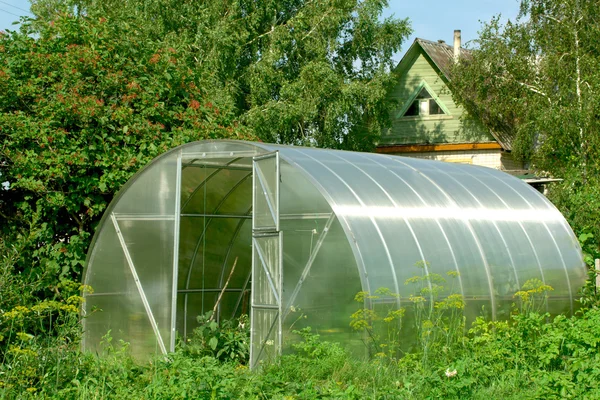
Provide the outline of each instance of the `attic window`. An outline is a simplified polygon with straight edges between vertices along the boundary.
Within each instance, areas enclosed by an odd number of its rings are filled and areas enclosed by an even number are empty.
[[[441,115],[446,114],[442,108],[429,92],[425,86],[423,86],[417,96],[416,96],[403,115],[405,117],[414,116],[418,116]]]

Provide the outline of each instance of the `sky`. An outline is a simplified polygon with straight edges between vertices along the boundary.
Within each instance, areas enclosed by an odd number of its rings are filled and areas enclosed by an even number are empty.
[[[457,0],[451,1],[432,0],[422,1],[389,0],[389,8],[383,12],[385,17],[393,15],[397,18],[410,18],[413,33],[402,46],[401,52],[394,57],[398,61],[417,37],[433,41],[444,40],[452,46],[454,30],[461,30],[461,37],[463,45],[467,42],[476,39],[481,26],[481,22],[488,22],[495,16],[500,14],[503,22],[509,19],[514,21],[519,12],[520,0]]]
[[[398,61],[416,37],[435,41],[441,39],[452,45],[454,29],[461,29],[463,44],[476,38],[481,25],[481,21],[489,21],[493,16],[501,14],[504,22],[507,18],[514,20],[518,13],[520,0],[457,0],[453,1],[443,0],[429,0],[422,2],[418,0],[407,1],[403,0],[389,0],[389,6],[384,13],[385,17],[393,15],[398,18],[409,18],[411,22],[413,33],[403,45],[400,53],[396,54],[394,58]],[[11,24],[23,15],[28,15],[29,5],[29,0],[0,0],[0,30],[13,29],[19,27]]]

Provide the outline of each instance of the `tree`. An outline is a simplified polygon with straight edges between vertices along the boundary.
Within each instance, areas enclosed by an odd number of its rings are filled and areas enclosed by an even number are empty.
[[[236,123],[232,105],[220,98],[211,97],[209,84],[178,58],[181,49],[141,36],[139,32],[125,25],[108,24],[106,20],[61,14],[48,21],[25,22],[19,32],[0,35],[0,178],[10,186],[0,189],[0,240],[5,248],[19,248],[19,258],[14,262],[15,274],[29,277],[32,291],[44,296],[62,280],[78,279],[94,226],[114,194],[132,174],[159,154],[182,143],[207,138],[255,138]]]
[[[95,225],[116,191],[140,168],[157,155],[180,144],[206,138],[245,138],[275,142],[357,149],[371,149],[387,117],[386,91],[393,55],[409,32],[407,20],[379,19],[386,0],[232,0],[184,1],[158,0],[32,0],[32,10],[37,17],[23,22],[20,31],[0,35],[0,182],[8,182],[9,188],[0,190],[0,245],[20,255],[12,264],[40,298],[59,290],[61,280],[78,280]]]
[[[597,67],[600,60],[600,45],[597,39],[600,34],[600,25],[596,18],[599,2],[578,0],[526,0],[522,2],[520,18],[501,27],[498,17],[483,26],[471,58],[465,59],[455,68],[452,83],[456,100],[463,105],[472,117],[481,121],[489,128],[513,137],[515,156],[530,162],[533,168],[564,179],[563,184],[552,186],[551,197],[578,231],[593,229],[598,235],[600,194],[597,186],[600,181],[600,164],[596,163],[600,149],[600,72]]]
[[[133,24],[148,38],[177,44],[186,50],[179,58],[205,79],[213,81],[213,87],[223,96],[228,96],[235,105],[235,115],[263,141],[352,149],[372,149],[386,123],[390,104],[386,99],[386,89],[391,80],[392,55],[399,50],[403,41],[410,32],[407,20],[379,19],[387,0],[210,0],[206,1],[128,0],[80,0],[75,3],[60,2],[64,6],[70,4],[71,9],[98,18],[106,18],[113,24]],[[46,12],[56,5],[56,0],[38,0],[34,9]]]

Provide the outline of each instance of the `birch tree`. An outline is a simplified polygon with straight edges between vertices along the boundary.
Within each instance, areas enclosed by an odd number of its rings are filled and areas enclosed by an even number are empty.
[[[88,245],[99,219],[118,189],[140,168],[155,157],[173,147],[193,140],[227,138],[357,149],[371,148],[387,115],[386,90],[393,56],[410,30],[406,19],[379,19],[385,0],[214,0],[198,1],[152,0],[35,0],[31,6],[36,18],[24,20],[19,32],[0,32],[0,245],[20,255],[10,262],[14,271],[25,279],[28,291],[40,297],[53,296],[61,280],[79,280]]]
[[[597,163],[600,145],[600,41],[599,0],[526,0],[521,2],[521,11],[517,20],[501,25],[498,17],[484,24],[474,45],[473,55],[455,68],[453,82],[455,99],[465,106],[470,116],[480,120],[491,129],[513,137],[515,155],[524,160],[535,170],[564,179],[562,184],[552,186],[551,197],[578,230],[598,230],[600,195],[598,188],[600,177],[600,163]]]
[[[221,95],[231,100],[242,123],[248,127],[263,141],[349,149],[368,150],[373,148],[388,120],[389,103],[386,99],[386,91],[392,78],[389,72],[393,65],[392,55],[400,51],[403,42],[411,31],[407,19],[380,18],[388,0],[214,0],[200,1],[136,0],[36,0],[33,10],[48,17],[53,9],[83,14],[96,18],[107,18],[109,23],[134,25],[145,37],[186,46],[187,51],[178,55]]]

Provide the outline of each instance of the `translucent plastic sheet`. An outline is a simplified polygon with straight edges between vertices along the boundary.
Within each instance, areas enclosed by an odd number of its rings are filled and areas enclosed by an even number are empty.
[[[518,179],[493,169],[401,157],[231,141],[207,141],[188,144],[162,155],[133,177],[113,200],[98,228],[87,258],[84,282],[94,288],[94,294],[86,294],[83,348],[100,351],[100,340],[110,330],[113,338],[128,341],[135,356],[141,358],[162,351],[160,336],[166,351],[173,350],[176,337],[188,337],[197,325],[197,316],[216,309],[216,319],[230,318],[251,312],[251,289],[254,285],[254,303],[267,306],[254,312],[252,338],[254,361],[275,356],[280,337],[285,350],[296,337],[291,331],[309,325],[327,340],[338,341],[353,349],[361,349],[361,336],[349,327],[349,316],[360,307],[380,307],[377,302],[356,303],[355,293],[386,288],[401,296],[393,301],[400,307],[415,290],[406,280],[425,272],[445,277],[447,289],[466,298],[465,315],[471,319],[483,313],[491,318],[506,318],[515,293],[526,282],[535,278],[551,286],[548,311],[572,313],[577,292],[587,278],[578,241],[562,216],[545,197]],[[256,276],[252,277],[253,216],[257,233],[282,232],[281,259],[272,239],[258,239],[253,256],[265,265]],[[281,263],[282,282],[276,283],[275,263]],[[253,157],[262,159],[258,173],[253,173]]]

